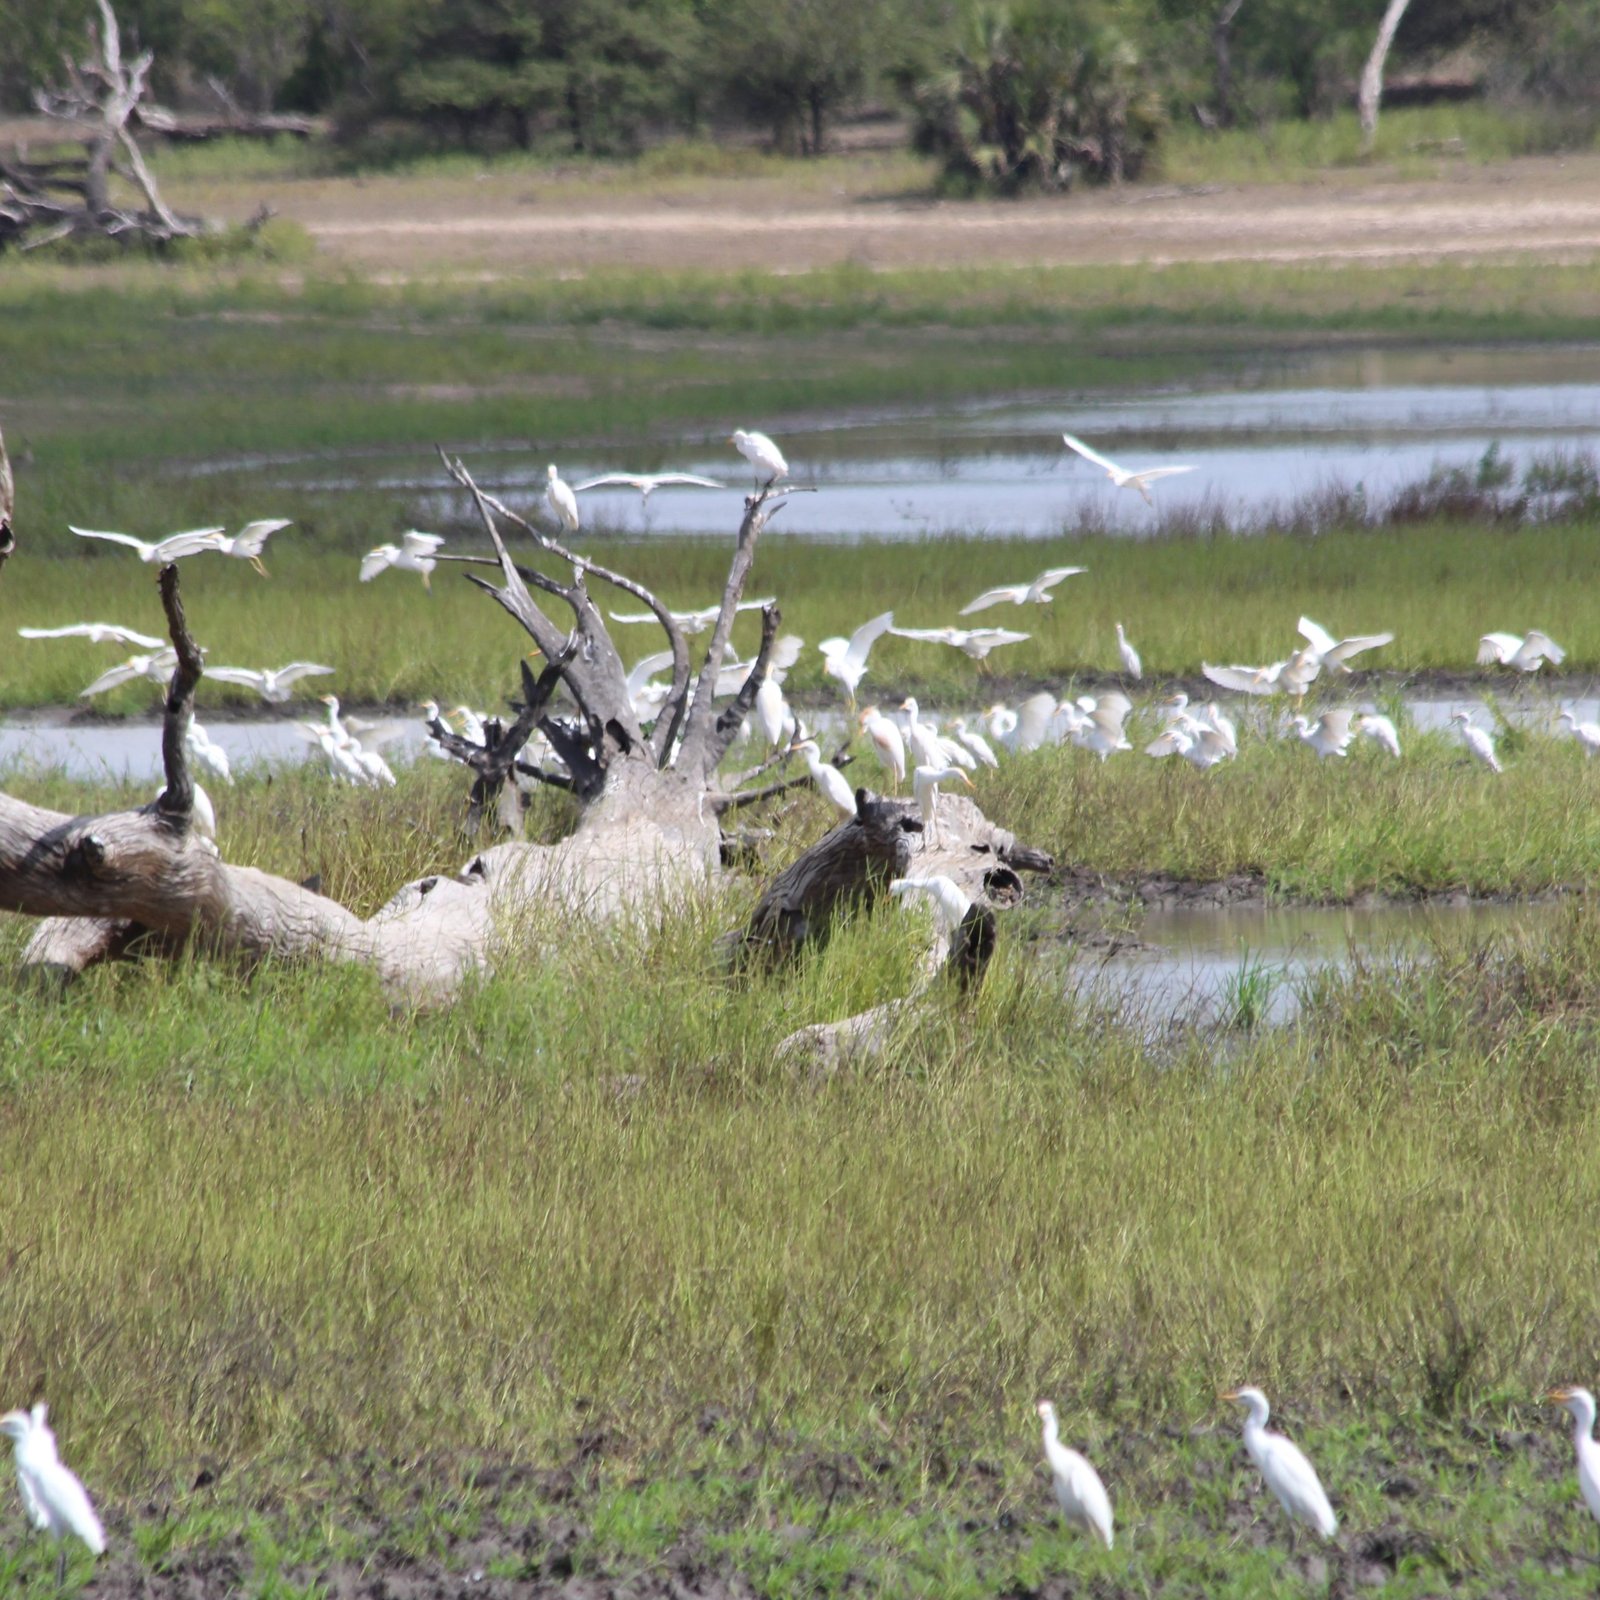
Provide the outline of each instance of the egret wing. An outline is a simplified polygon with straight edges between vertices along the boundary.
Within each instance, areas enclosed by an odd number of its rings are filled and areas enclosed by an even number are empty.
[[[337,669],[331,666],[307,662],[294,662],[278,670],[274,675],[280,685],[285,685],[309,676],[333,674]]]
[[[886,611],[871,619],[856,629],[851,636],[846,653],[847,659],[856,664],[864,664],[874,642],[893,626],[893,611]]]
[[[406,554],[416,557],[426,557],[434,555],[446,541],[444,537],[413,529],[407,531],[402,537],[402,546]]]
[[[149,542],[118,532],[83,529],[69,524],[69,530],[77,536],[119,543],[142,552],[154,548]]]
[[[1301,615],[1297,625],[1299,634],[1320,654],[1328,654],[1336,649],[1338,642],[1330,633],[1308,617]]]
[[[1368,650],[1381,647],[1392,642],[1395,636],[1391,631],[1368,636],[1355,636],[1336,642],[1332,648],[1321,652],[1325,660],[1330,660],[1342,667],[1353,657]]]
[[[805,640],[799,635],[788,634],[780,636],[775,642],[769,656],[769,674],[776,676],[786,672],[796,664],[804,647]]]
[[[1162,479],[1191,472],[1198,469],[1194,464],[1160,466],[1141,470],[1135,476],[1146,485]]]
[[[671,666],[673,659],[673,652],[669,650],[648,655],[643,658],[629,671],[626,681],[626,687],[630,700],[638,695],[650,678],[657,672]]]
[[[611,619],[617,622],[627,624],[650,623],[658,620],[653,612],[648,612],[621,614],[614,612],[607,612]],[[683,618],[674,613],[675,620],[682,622]]]
[[[1118,464],[1100,454],[1081,440],[1070,434],[1065,433],[1061,436],[1067,447],[1076,453],[1109,473],[1116,474],[1123,470]]]
[[[983,592],[973,600],[961,608],[958,614],[964,616],[1003,602],[1015,602],[1019,593],[1025,592],[1024,586],[997,586]]]
[[[1535,652],[1558,665],[1564,660],[1566,652],[1546,634],[1538,630],[1532,630],[1525,637],[1522,644],[1522,651],[1531,654]]]
[[[205,676],[212,681],[237,685],[261,691],[266,681],[266,674],[256,670],[224,666],[206,669]]]
[[[118,664],[104,672],[80,692],[80,698],[90,697],[102,693],[143,676],[144,672],[144,662],[137,657],[135,660]]]
[[[1337,1529],[1337,1519],[1317,1474],[1306,1456],[1286,1437],[1275,1435],[1268,1438],[1263,1474],[1279,1501],[1290,1514],[1314,1526],[1324,1538],[1331,1538]]]
[[[1502,632],[1495,632],[1480,636],[1477,664],[1504,663],[1522,647],[1524,641],[1520,637]]]
[[[234,537],[233,544],[236,551],[246,555],[259,556],[268,537],[291,525],[291,519],[259,519],[250,522]]]
[[[1221,687],[1248,694],[1264,694],[1270,692],[1273,680],[1268,675],[1268,669],[1234,665],[1214,665],[1202,662],[1202,673],[1208,680]]]
[[[1017,722],[1016,741],[1019,750],[1034,750],[1042,743],[1050,721],[1056,710],[1056,701],[1048,692],[1042,691],[1023,701],[1016,709]]]
[[[907,629],[895,627],[889,630],[891,635],[922,642],[935,642],[947,644],[957,644],[956,636],[960,631],[953,628]]]

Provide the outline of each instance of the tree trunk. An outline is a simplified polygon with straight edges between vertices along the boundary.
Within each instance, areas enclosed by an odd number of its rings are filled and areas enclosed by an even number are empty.
[[[1233,76],[1231,58],[1231,27],[1244,0],[1227,0],[1214,17],[1212,28],[1212,44],[1214,64],[1214,92],[1216,121],[1219,126],[1226,127],[1232,126],[1235,119],[1233,100]]]
[[[1362,135],[1362,145],[1364,153],[1371,153],[1375,143],[1385,62],[1409,0],[1388,0],[1373,47],[1361,74],[1358,95],[1358,111]]]

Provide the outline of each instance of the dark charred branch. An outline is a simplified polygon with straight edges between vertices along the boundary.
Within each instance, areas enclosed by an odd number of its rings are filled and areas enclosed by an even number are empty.
[[[761,640],[753,666],[735,697],[718,715],[708,746],[706,772],[708,776],[716,770],[739,733],[743,723],[753,710],[756,696],[769,669],[772,650],[781,621],[781,610],[774,604],[763,608]]]
[[[15,551],[16,545],[13,529],[13,521],[15,496],[13,475],[2,432],[0,432],[0,572],[4,567],[6,562]]]
[[[178,566],[174,563],[161,568],[158,585],[170,637],[178,659],[168,689],[163,716],[162,751],[165,785],[155,804],[157,814],[182,830],[188,828],[194,808],[194,786],[184,743],[192,720],[194,692],[203,672],[201,653],[188,629],[180,591]]]

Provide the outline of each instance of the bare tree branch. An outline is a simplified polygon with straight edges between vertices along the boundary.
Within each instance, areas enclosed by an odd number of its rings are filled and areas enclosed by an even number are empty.
[[[194,805],[194,786],[185,748],[186,733],[192,720],[194,691],[203,673],[202,656],[187,626],[179,585],[179,572],[175,562],[161,568],[158,585],[171,639],[178,658],[167,693],[163,717],[162,750],[165,785],[155,804],[157,814],[180,828],[188,828]]]
[[[755,698],[769,669],[771,653],[781,621],[781,612],[777,604],[763,607],[762,634],[756,658],[750,671],[735,697],[718,715],[712,735],[707,742],[706,775],[714,773],[739,733],[745,719],[754,708]]]
[[[1362,71],[1358,92],[1358,110],[1364,152],[1370,153],[1375,143],[1385,63],[1399,26],[1410,0],[1388,0],[1373,46]]]
[[[13,528],[15,497],[14,478],[2,431],[0,434],[0,571],[8,559],[15,552],[16,544]]]

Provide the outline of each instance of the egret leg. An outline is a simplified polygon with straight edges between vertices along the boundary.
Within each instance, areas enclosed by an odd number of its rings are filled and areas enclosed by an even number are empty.
[[[64,1540],[58,1546],[57,1579],[57,1590],[64,1588],[67,1568],[67,1550]]]

